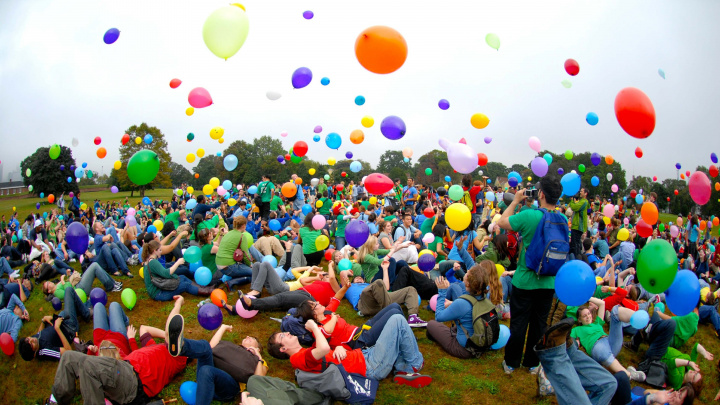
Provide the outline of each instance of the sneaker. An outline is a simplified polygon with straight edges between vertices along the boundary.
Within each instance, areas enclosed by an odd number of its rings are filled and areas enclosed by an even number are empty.
[[[358,316],[363,317],[364,317],[364,314],[360,311],[357,312]]]
[[[393,381],[400,385],[412,386],[410,387],[419,388],[424,387],[428,385],[432,382],[432,376],[424,375],[417,373],[408,374],[404,373],[399,373],[394,376]]]
[[[538,392],[539,396],[543,397],[545,396],[554,395],[554,389],[549,381],[546,376],[544,371],[540,365],[540,369],[538,373]]]
[[[210,299],[206,299],[204,300],[199,302],[197,305],[198,308],[201,307],[206,304],[212,301]]]
[[[115,281],[114,286],[111,292],[118,292],[122,291],[123,285],[123,283],[121,282],[116,282]]]
[[[631,366],[626,368],[630,375],[630,380],[638,382],[645,382],[646,378],[646,374],[644,372],[636,370],[634,367]]]
[[[541,366],[536,366],[534,367],[530,367],[529,370],[530,374],[533,375],[538,375]]]
[[[507,374],[511,374],[514,372],[515,368],[511,367],[506,364],[506,361],[503,361],[502,365],[505,373]]]
[[[639,348],[639,347],[634,345],[631,340],[626,342],[623,342],[623,348],[625,348],[629,350],[634,352],[638,352]]]
[[[408,322],[408,323],[411,328],[423,327],[427,327],[427,322],[418,317],[416,314],[409,315]]]
[[[67,261],[70,263],[73,263],[77,261],[75,258],[71,258]]]
[[[134,275],[132,273],[128,272],[128,273],[124,275],[127,276],[129,278],[134,278]]]
[[[183,337],[184,329],[184,319],[182,315],[176,314],[170,321],[168,325],[167,335],[168,339],[168,350],[171,356],[175,357],[179,356],[182,350],[183,343],[184,339]]]
[[[568,340],[568,336],[572,328],[575,321],[571,318],[565,318],[548,328],[536,345],[536,350],[540,350],[547,349],[559,346],[562,344],[567,344]]]

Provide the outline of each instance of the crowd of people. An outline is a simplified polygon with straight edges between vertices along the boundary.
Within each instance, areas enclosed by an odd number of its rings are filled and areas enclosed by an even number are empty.
[[[490,187],[466,174],[461,180],[462,198],[451,199],[447,187],[436,188],[398,179],[384,195],[370,195],[362,183],[325,184],[324,178],[305,186],[296,175],[278,185],[266,174],[258,184],[235,187],[223,196],[196,195],[191,187],[182,186],[167,201],[113,202],[82,204],[80,194],[75,194],[66,212],[63,196],[52,211],[0,220],[0,269],[2,292],[0,307],[0,333],[9,332],[23,360],[45,359],[59,361],[50,402],[71,403],[77,394],[77,381],[85,403],[147,404],[186,367],[188,359],[197,359],[197,404],[235,400],[244,403],[321,403],[329,397],[345,400],[374,397],[378,382],[392,375],[393,383],[420,388],[432,383],[412,329],[426,328],[426,335],[450,356],[462,359],[481,357],[489,350],[504,350],[501,369],[509,375],[523,368],[537,377],[539,395],[556,395],[560,404],[690,404],[701,395],[704,380],[697,362],[715,359],[701,343],[687,344],[703,323],[720,333],[717,292],[720,279],[719,243],[691,212],[676,235],[659,223],[650,237],[643,238],[635,231],[640,207],[624,204],[609,217],[603,207],[614,202],[581,190],[575,197],[563,196],[560,180],[550,175],[527,187]],[[216,289],[239,290],[239,306],[220,303],[231,317],[242,311],[287,311],[276,331],[264,337],[246,337],[239,345],[222,338],[233,326],[222,325],[210,342],[184,337],[185,320],[180,313],[184,294],[207,297]],[[695,310],[679,317],[664,307],[665,295],[649,293],[636,277],[637,253],[654,239],[667,240],[675,249],[680,267],[694,272],[702,289]],[[568,253],[561,259],[587,262],[597,277],[596,293],[582,306],[567,306],[557,298],[554,274],[541,274],[532,256],[550,215],[568,241]],[[166,324],[134,327],[118,302],[91,305],[79,295],[89,296],[96,279],[108,294],[123,291],[122,279],[134,277],[129,267],[142,265],[144,286],[150,299],[176,302]],[[23,304],[37,287],[60,313],[43,317],[36,334],[19,334],[31,317]],[[273,358],[286,359],[297,371],[297,385],[267,375],[262,343]],[[89,250],[77,254],[64,239],[69,223],[80,222],[89,233]],[[464,204],[472,218],[464,229],[451,229],[445,213],[452,204]],[[368,225],[363,244],[354,247],[346,231],[354,220]],[[638,351],[644,343],[648,344],[641,364],[621,364],[617,357],[622,350]],[[336,313],[344,298],[366,322],[354,325]],[[82,322],[93,322],[92,344],[76,339]],[[646,327],[636,329],[629,321],[638,310],[652,314]],[[430,301],[435,320],[422,320],[419,314],[421,300]],[[193,275],[200,266],[208,268],[213,277],[199,285]],[[186,263],[186,250],[200,248],[201,261]],[[633,395],[631,381],[656,386]],[[429,268],[419,264],[427,254],[435,261]],[[500,321],[509,319],[509,336],[504,336]],[[239,383],[247,384],[247,392],[241,394]],[[665,371],[658,385],[657,370]]]

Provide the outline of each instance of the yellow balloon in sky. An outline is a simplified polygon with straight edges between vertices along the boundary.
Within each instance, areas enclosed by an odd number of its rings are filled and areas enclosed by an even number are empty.
[[[196,157],[194,154],[190,153],[186,156],[186,161],[189,163],[193,163],[195,161]]]
[[[310,168],[308,172],[310,175],[314,175],[316,173],[316,169],[312,168],[311,169]]]
[[[135,143],[139,145],[140,144],[142,143],[142,138],[138,137],[135,138]]]
[[[214,189],[211,185],[207,184],[204,186],[203,187],[203,193],[206,195],[210,195],[212,194]]]
[[[373,197],[370,197],[369,202],[371,205],[375,205],[377,203],[377,199],[374,195]]]
[[[480,113],[477,113],[471,116],[471,124],[474,128],[481,129],[482,129],[488,126],[489,122],[489,118],[484,114]]]
[[[247,37],[249,29],[249,20],[246,14],[243,6],[238,3],[237,3],[217,9],[207,17],[203,27],[203,40],[210,51],[217,56],[226,60],[235,54],[243,45]]]
[[[194,114],[194,108],[192,107],[188,107],[185,112],[187,116],[190,116]]]
[[[217,141],[221,144],[224,143],[224,138],[221,138]]]
[[[364,127],[369,128],[373,126],[374,124],[374,119],[370,116],[366,116],[361,119],[361,123]]]
[[[336,161],[337,160],[333,157],[331,157],[327,159],[327,163],[331,166],[335,165]]]
[[[220,184],[220,180],[216,177],[214,177],[210,179],[209,184],[210,185],[214,188],[217,188]]]
[[[197,150],[197,153],[196,151],[198,157],[203,157],[205,154],[205,150],[202,148],[201,148]]]
[[[114,169],[118,170],[120,169],[122,165],[121,161],[118,160],[114,162]]]
[[[210,133],[210,137],[215,140],[217,140],[223,137],[224,133],[224,129],[220,127],[215,127],[211,129]]]
[[[445,216],[446,224],[453,230],[458,231],[463,231],[470,225],[471,219],[471,215],[470,211],[465,204],[459,203],[454,203],[449,206],[446,211]]]
[[[193,194],[194,190],[195,189],[191,186],[189,186],[187,187],[187,191],[189,194]]]

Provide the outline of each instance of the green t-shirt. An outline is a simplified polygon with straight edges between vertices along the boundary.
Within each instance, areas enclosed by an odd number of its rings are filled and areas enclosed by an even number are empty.
[[[211,229],[217,227],[219,223],[220,219],[218,215],[214,215],[211,219],[203,221],[197,225],[197,227],[196,231],[191,234],[189,239],[191,240],[195,240],[196,238],[196,233],[200,234],[199,233],[200,231],[204,229]]]
[[[218,252],[216,253],[215,260],[216,266],[220,266],[224,267],[232,265],[236,263],[233,257],[235,251],[240,243],[242,237],[243,241],[241,248],[243,251],[246,258],[250,256],[246,246],[249,246],[253,243],[247,241],[248,237],[252,242],[252,237],[246,232],[241,232],[237,230],[233,230],[226,234],[221,241],[218,247]],[[249,235],[245,236],[245,234]]]
[[[274,211],[277,210],[279,205],[282,205],[282,199],[277,195],[275,195],[270,202],[270,210]]]
[[[572,329],[570,336],[574,339],[579,339],[582,346],[585,348],[586,352],[591,353],[594,346],[598,340],[606,335],[602,326],[605,322],[599,317],[597,317],[592,324],[577,326]]]
[[[422,223],[420,226],[421,235],[423,236],[427,234],[432,232],[433,223],[435,222],[435,217],[430,217],[432,218],[426,218]]]
[[[671,347],[679,349],[698,331],[699,316],[694,311],[684,316],[675,316],[671,318],[675,320],[676,326]]]
[[[216,255],[211,253],[213,246],[212,242],[201,246],[202,258],[202,264],[213,272],[214,274],[217,269],[216,262]]]
[[[311,254],[317,252],[318,250],[316,247],[316,240],[321,234],[321,230],[315,230],[304,226],[299,229],[299,234],[302,240],[303,254]]]
[[[394,215],[389,215],[391,216],[387,216],[383,218],[385,221],[389,222],[396,218],[396,216]]]
[[[360,204],[367,210],[369,206],[369,201],[360,201]]]
[[[144,271],[144,281],[147,292],[150,297],[154,299],[156,295],[160,292],[160,289],[153,284],[151,280],[151,274],[159,278],[163,278],[167,279],[172,278],[178,278],[178,276],[174,274],[170,274],[169,269],[167,269],[156,259],[154,259],[149,262]]]
[[[697,349],[697,343],[692,351],[691,355],[687,355],[672,347],[669,347],[661,359],[667,366],[668,370],[668,380],[670,388],[677,390],[681,388],[685,374],[687,370],[687,366],[676,367],[675,359],[681,359],[696,362],[698,356]]]
[[[439,243],[442,247],[442,238],[438,236],[435,236],[435,238],[432,242],[428,244],[428,248],[431,252],[436,253],[437,253],[437,246]],[[441,260],[445,260],[446,258],[445,256],[438,253],[436,257],[436,263],[439,263]]]
[[[272,193],[271,193],[275,188],[274,184],[268,181],[264,181],[258,184],[258,194],[259,192],[262,199],[262,202],[270,202]]]
[[[523,289],[554,289],[555,276],[540,276],[526,267],[525,258],[526,247],[531,243],[537,227],[542,219],[543,213],[541,210],[527,210],[511,216],[510,215],[509,220],[511,228],[521,234],[523,242],[521,251],[519,255],[518,265],[512,281],[513,286]]]
[[[174,211],[166,216],[165,221],[166,222],[173,222],[175,226],[175,229],[178,229],[180,225],[179,218],[179,211]]]
[[[345,237],[345,229],[349,221],[344,219],[344,216],[341,212],[341,214],[337,216],[337,227],[335,232],[335,236],[338,237]]]
[[[332,202],[329,198],[325,197],[323,197],[318,201],[322,201],[323,205],[318,210],[318,212],[322,215],[328,215],[330,214],[330,210],[332,206]]]
[[[320,184],[318,184],[317,188],[317,192],[319,196],[324,197],[328,196],[327,195],[328,186],[324,183]]]

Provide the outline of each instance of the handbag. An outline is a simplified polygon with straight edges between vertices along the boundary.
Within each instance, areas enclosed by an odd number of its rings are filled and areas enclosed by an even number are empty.
[[[666,387],[667,375],[667,365],[663,362],[659,360],[654,360],[646,359],[638,365],[637,369],[644,372],[646,375],[646,379],[645,383],[656,388],[662,389]]]
[[[168,291],[172,291],[176,290],[179,286],[180,280],[176,278],[162,278],[151,275],[151,281],[153,285],[162,290]]]
[[[243,262],[244,260],[244,253],[241,247],[243,240],[243,236],[241,233],[241,237],[236,249],[235,250],[233,254],[233,258],[235,262]]]

